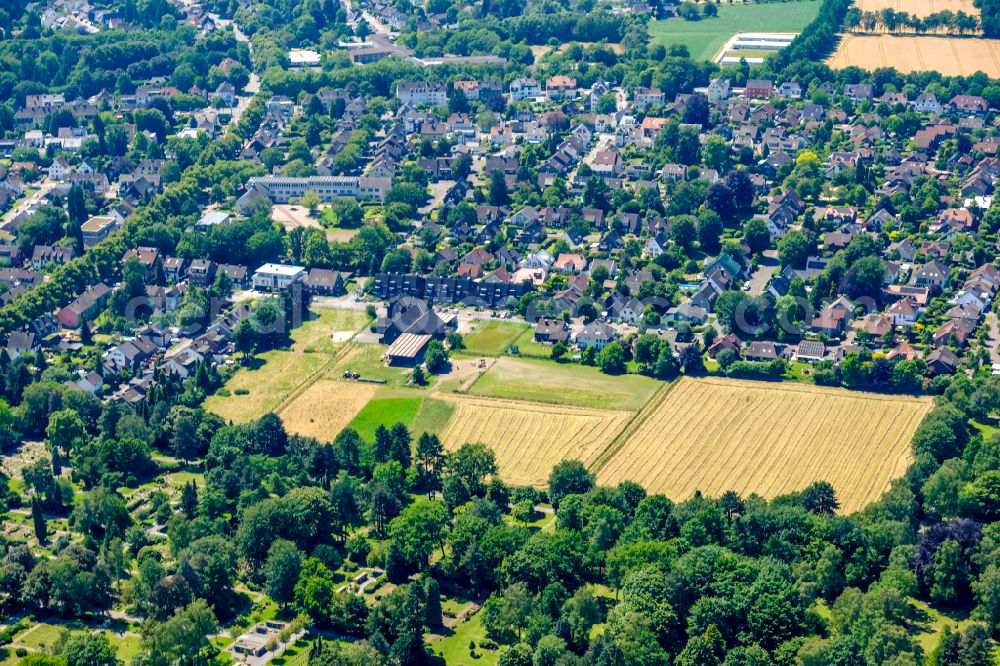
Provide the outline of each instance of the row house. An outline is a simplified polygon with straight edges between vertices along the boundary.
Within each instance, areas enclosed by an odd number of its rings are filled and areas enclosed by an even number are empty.
[[[53,246],[47,245],[36,245],[33,249],[30,265],[36,270],[40,270],[50,264],[62,265],[73,259],[75,255],[74,247],[58,245]]]
[[[71,303],[63,308],[57,313],[56,317],[62,327],[68,329],[77,329],[98,315],[112,291],[106,284],[100,283],[89,288]]]
[[[439,106],[447,103],[447,93],[445,85],[438,81],[416,81],[414,82],[401,82],[397,84],[396,96],[401,103],[416,106],[426,105]]]

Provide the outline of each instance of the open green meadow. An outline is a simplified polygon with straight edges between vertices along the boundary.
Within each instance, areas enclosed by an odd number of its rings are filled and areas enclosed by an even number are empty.
[[[217,414],[227,421],[239,423],[253,420],[270,411],[274,411],[301,383],[304,379],[322,368],[325,361],[323,354],[308,354],[275,350],[260,355],[245,367],[240,368],[226,384],[223,391],[207,398],[204,405],[206,410]]]
[[[354,429],[366,440],[372,440],[376,429],[380,425],[388,426],[398,422],[410,425],[419,410],[423,398],[417,395],[412,397],[402,397],[374,398],[368,402],[347,426]]]
[[[411,431],[415,433],[421,433],[426,432],[438,435],[448,423],[455,411],[455,405],[451,402],[428,397],[424,399],[410,425]]]
[[[410,370],[386,365],[382,358],[389,346],[380,344],[368,343],[357,345],[338,362],[325,376],[329,379],[340,379],[345,371],[359,374],[363,378],[382,380],[389,386],[405,386],[409,380]]]
[[[471,354],[492,355],[498,355],[506,352],[528,327],[524,324],[498,321],[483,321],[477,323],[476,328],[463,336],[466,351]]]
[[[535,341],[534,337],[535,333],[534,328],[529,327],[517,338],[511,347],[511,351],[516,350],[518,355],[529,357],[537,357],[547,359],[551,359],[553,344],[542,343]]]
[[[758,3],[748,4],[717,4],[718,17],[705,17],[697,21],[689,21],[679,18],[650,21],[649,32],[654,42],[667,46],[678,44],[686,46],[692,58],[702,60],[711,60],[729,39],[737,32],[799,32],[816,17],[822,0],[796,0],[789,2]]]
[[[335,353],[351,334],[356,333],[366,326],[369,320],[365,312],[343,310],[317,309],[311,313],[315,316],[294,330],[291,335],[294,342],[292,351]]]
[[[481,664],[485,666],[490,666],[498,662],[500,651],[490,651],[479,647],[479,643],[486,638],[486,633],[482,623],[482,610],[474,615],[467,621],[458,625],[452,633],[441,640],[430,644],[430,648],[434,653],[443,656],[446,664]],[[474,641],[476,645],[474,657],[470,652],[470,641]]]
[[[594,367],[570,363],[562,364],[550,361],[510,358],[506,357],[501,359],[474,383],[467,392],[471,395],[615,410],[637,410],[648,401],[660,384],[657,380],[638,375],[609,376]]]
[[[316,375],[338,360],[349,344],[350,338],[365,326],[368,320],[367,315],[362,312],[331,310],[318,310],[314,317],[291,332],[293,343],[290,350],[273,350],[261,354],[239,369],[227,382],[223,390],[207,399],[204,407],[228,421],[245,422],[258,418],[267,412],[279,410],[283,403],[307,381],[317,379]]]
[[[373,440],[376,428],[380,425],[390,426],[398,422],[404,423],[415,435],[425,432],[437,434],[441,432],[455,411],[455,405],[451,402],[418,395],[400,395],[401,392],[390,389],[379,389],[374,396],[346,426],[358,432],[365,440]]]
[[[56,625],[44,623],[40,623],[29,629],[16,637],[15,642],[31,650],[42,651],[49,649],[54,645],[65,628]]]

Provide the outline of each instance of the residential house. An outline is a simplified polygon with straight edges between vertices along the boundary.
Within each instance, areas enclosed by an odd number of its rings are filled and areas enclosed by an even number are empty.
[[[779,85],[776,93],[778,97],[785,99],[797,100],[802,98],[803,92],[802,87],[798,82],[792,81],[786,81]]]
[[[659,88],[653,88],[639,87],[635,92],[635,98],[633,104],[633,109],[638,110],[642,110],[652,106],[663,106],[665,101],[664,93]]]
[[[306,268],[299,266],[271,263],[267,263],[257,269],[254,273],[252,279],[253,289],[261,291],[278,291],[288,289],[294,284],[303,280],[306,276]]]
[[[984,98],[980,96],[962,95],[955,95],[949,102],[949,107],[955,112],[976,115],[981,115],[989,112],[989,105]]]
[[[576,335],[576,343],[580,349],[592,348],[599,351],[615,340],[617,334],[612,327],[601,321],[595,320],[590,323],[585,325],[581,331]]]
[[[33,247],[32,257],[30,261],[31,265],[34,269],[39,270],[50,264],[62,265],[71,260],[75,255],[74,247],[59,245],[52,246],[46,245],[37,245]]]
[[[30,331],[14,331],[9,334],[6,346],[6,351],[9,358],[13,360],[26,353],[31,353],[38,349],[37,337],[35,333]]]
[[[188,262],[187,259],[179,257],[165,257],[163,261],[163,270],[165,279],[169,282],[178,282],[186,278]]]
[[[728,350],[738,355],[743,342],[734,333],[730,333],[717,337],[708,348],[709,358],[716,359],[718,355],[724,351]]]
[[[756,341],[748,344],[742,355],[745,360],[752,362],[770,362],[778,359],[779,355],[776,347],[773,342],[765,341]]]
[[[534,332],[534,338],[536,342],[544,343],[567,342],[570,335],[569,329],[564,320],[553,318],[540,318],[536,324]]]
[[[768,99],[772,96],[774,87],[773,82],[769,80],[749,79],[746,84],[745,93],[746,99]]]
[[[94,216],[89,219],[82,225],[81,230],[84,247],[88,249],[96,245],[102,241],[111,233],[120,227],[120,223],[117,218],[110,216]]]
[[[730,91],[730,83],[728,79],[721,77],[717,77],[710,82],[707,91],[707,98],[710,104],[716,104],[729,98]]]
[[[217,267],[215,263],[209,260],[199,259],[195,259],[190,262],[187,272],[187,276],[190,282],[202,287],[209,286],[214,280]]]
[[[809,363],[818,362],[823,360],[825,356],[826,348],[823,342],[812,340],[802,340],[797,346],[795,350],[794,355],[797,360]]]
[[[916,324],[919,314],[918,310],[914,302],[909,298],[902,298],[891,305],[886,309],[885,314],[892,319],[894,326],[910,328]]]
[[[934,287],[943,288],[948,284],[950,272],[947,266],[937,261],[930,261],[914,271],[911,281],[912,284],[919,287]]]
[[[413,82],[401,82],[397,84],[396,97],[404,104],[415,106],[428,105],[439,106],[447,103],[447,92],[444,84],[438,81],[417,81]]]
[[[341,294],[344,290],[344,280],[342,274],[338,271],[319,268],[311,268],[303,281],[304,285],[309,292],[316,295],[332,296]]]
[[[576,274],[580,273],[586,269],[587,263],[586,259],[581,254],[565,253],[561,253],[554,264],[554,268],[557,272],[565,274]]]
[[[84,323],[88,322],[96,316],[102,309],[111,291],[109,287],[101,282],[88,289],[71,303],[60,310],[57,315],[57,319],[62,327],[68,329],[77,329]]]
[[[250,274],[246,266],[226,264],[217,264],[217,273],[221,273],[226,275],[234,287],[238,289],[245,289],[250,283]]]
[[[572,99],[577,96],[577,82],[574,78],[563,75],[555,75],[547,80],[545,84],[545,93],[548,100],[553,101]]]
[[[937,375],[944,374],[954,374],[958,368],[959,357],[947,347],[939,347],[932,350],[924,359],[930,373]]]
[[[541,96],[543,92],[541,87],[537,81],[531,78],[518,78],[513,81],[510,86],[510,93],[513,101],[522,101],[528,99],[533,99]]]
[[[157,352],[157,347],[152,341],[140,336],[109,348],[103,355],[104,367],[111,372],[116,373],[136,370],[139,365],[149,360]]]

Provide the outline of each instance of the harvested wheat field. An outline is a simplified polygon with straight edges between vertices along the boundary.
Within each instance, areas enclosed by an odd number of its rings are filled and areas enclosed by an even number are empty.
[[[287,430],[292,433],[314,437],[322,441],[331,441],[362,409],[374,396],[377,389],[376,385],[342,381],[333,379],[320,379],[311,385],[287,404],[279,413]]]
[[[441,397],[454,404],[456,409],[440,437],[447,449],[454,450],[466,443],[483,442],[495,451],[501,478],[511,484],[545,486],[552,467],[563,459],[578,459],[586,465],[591,464],[623,428],[633,413],[628,412],[553,405],[511,400],[450,395]]]
[[[712,378],[704,379],[683,378],[638,420],[622,442],[596,463],[598,482],[609,486],[628,479],[679,501],[690,497],[696,490],[713,497],[732,489],[744,495],[756,493],[768,498],[803,489],[814,481],[825,480],[835,487],[843,513],[857,510],[879,497],[888,487],[891,480],[903,474],[911,460],[910,437],[931,406],[930,399],[862,393],[795,384],[773,384]]]
[[[917,17],[925,17],[931,14],[946,11],[957,12],[961,11],[974,16],[979,16],[980,13],[971,0],[857,0],[854,5],[861,11],[879,11],[883,9],[889,9],[899,12],[904,12]]]
[[[903,73],[926,71],[935,71],[948,76],[966,76],[981,71],[993,78],[1000,77],[1000,40],[969,38],[927,36],[859,35],[845,34],[828,64],[833,68],[838,69],[854,66],[869,70],[885,67],[892,67]]]

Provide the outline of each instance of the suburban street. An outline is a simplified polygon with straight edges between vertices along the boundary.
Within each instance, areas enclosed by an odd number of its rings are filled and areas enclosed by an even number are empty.
[[[985,345],[990,354],[990,361],[992,365],[1000,365],[1000,322],[995,312],[989,311],[986,315],[985,319],[989,334],[986,340]]]
[[[0,219],[0,231],[5,230],[9,223],[21,213],[42,202],[57,183],[46,176],[38,190],[30,196],[23,199],[15,206],[2,215],[2,219]]]
[[[780,267],[780,263],[776,250],[766,250],[763,255],[757,269],[752,274],[749,280],[750,284],[748,291],[749,295],[761,295],[766,288],[772,276],[777,272]]]
[[[360,11],[361,16],[369,25],[375,35],[380,35],[391,38],[394,34],[392,30],[367,10],[355,5],[356,3],[351,0],[345,0],[345,10],[348,16],[356,17],[356,12]],[[357,20],[351,22],[356,26]]]

